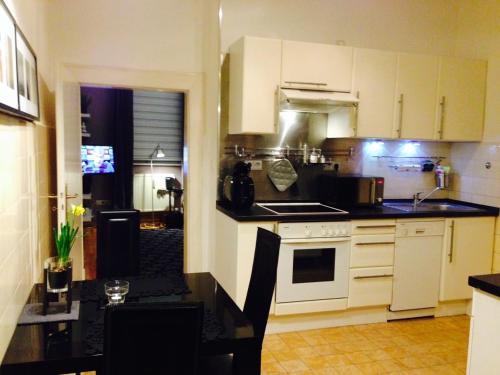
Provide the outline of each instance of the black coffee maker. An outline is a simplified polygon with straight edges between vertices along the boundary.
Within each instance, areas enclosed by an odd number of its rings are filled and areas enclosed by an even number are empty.
[[[255,193],[254,188],[254,183],[252,179],[249,175],[251,168],[251,164],[240,161],[239,160],[234,167],[232,175],[229,175],[225,177],[223,189],[224,191],[224,198],[229,201],[234,209],[248,209],[253,205]]]

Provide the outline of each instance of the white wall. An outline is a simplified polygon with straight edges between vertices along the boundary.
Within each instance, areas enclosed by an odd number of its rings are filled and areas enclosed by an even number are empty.
[[[204,0],[203,3],[202,56],[204,76],[205,104],[205,127],[203,136],[204,162],[203,169],[207,179],[202,188],[204,197],[202,209],[202,226],[200,230],[201,236],[208,251],[208,255],[203,261],[203,270],[213,270],[215,247],[215,203],[217,192],[217,184],[219,125],[220,67],[221,63],[220,46],[220,29],[219,16],[220,0]]]
[[[48,91],[47,82],[51,64],[48,49],[47,14],[45,1],[36,0],[7,0],[7,4],[36,53],[38,58],[40,95],[41,103],[41,121],[34,124],[18,120],[10,116],[0,115],[0,307],[0,360],[2,359],[16,325],[18,316],[34,283],[40,281],[42,269],[41,262],[49,255],[51,248],[51,224],[50,203],[46,197],[55,185],[53,153],[51,154],[55,138],[53,115],[53,94]]]
[[[444,0],[294,0],[221,0],[224,15],[222,26],[221,42],[222,50],[226,52],[228,46],[243,35],[249,35],[335,44],[339,40],[345,41],[346,45],[393,50],[423,52],[441,54],[452,54],[454,50],[454,40],[458,8],[457,2]]]
[[[86,0],[82,1],[50,0],[50,5],[52,37],[55,43],[53,52],[59,61],[76,64],[127,68],[146,70],[157,70],[177,72],[202,72],[201,49],[201,0],[119,0]]]

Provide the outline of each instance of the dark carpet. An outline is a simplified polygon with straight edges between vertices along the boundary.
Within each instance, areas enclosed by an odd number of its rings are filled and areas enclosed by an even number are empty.
[[[183,242],[184,236],[183,229],[161,229],[159,230],[141,230],[140,235],[140,275],[147,277],[156,277],[178,275],[183,275]]]

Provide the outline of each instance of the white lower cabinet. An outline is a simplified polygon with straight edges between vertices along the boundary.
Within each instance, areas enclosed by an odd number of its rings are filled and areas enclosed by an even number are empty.
[[[255,249],[257,230],[259,227],[274,232],[276,222],[238,222],[218,210],[216,213],[216,242],[214,258],[212,264],[211,271],[219,283],[237,304],[241,309],[244,306],[252,269]],[[271,307],[271,311],[274,311],[274,303]]]
[[[469,218],[454,218],[446,219],[445,224],[445,233],[441,267],[441,273],[440,292],[439,301],[446,301],[466,299],[472,298],[472,289],[468,284],[468,276],[491,273],[492,269],[493,247],[495,223],[495,217],[471,217]]]
[[[390,304],[392,297],[393,272],[395,241],[396,221],[393,219],[388,220],[358,220],[352,222],[351,253],[349,285],[348,306],[350,308],[370,306],[381,306]]]
[[[349,289],[348,306],[349,308],[356,307],[385,305],[389,305],[391,303],[392,293],[393,271],[393,267],[375,267],[371,268],[365,268],[351,269],[350,274]]]
[[[485,375],[498,373],[500,366],[499,346],[500,328],[500,297],[488,293],[478,289],[474,289],[473,296],[472,316],[470,326],[467,372],[468,375]]]

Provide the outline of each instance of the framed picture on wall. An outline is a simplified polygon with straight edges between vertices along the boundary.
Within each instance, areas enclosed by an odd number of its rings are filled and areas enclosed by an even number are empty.
[[[39,119],[39,98],[38,85],[37,60],[33,50],[18,27],[16,25],[16,52],[18,85],[19,107],[19,111],[26,117],[33,119]]]
[[[14,20],[4,3],[0,0],[0,109],[10,112],[19,110],[16,55],[16,28]]]

